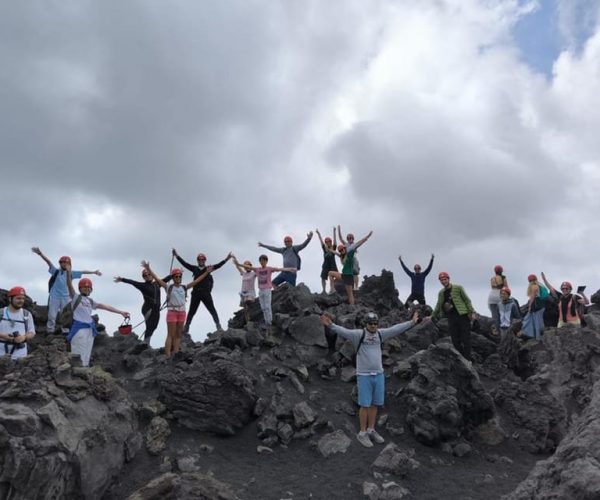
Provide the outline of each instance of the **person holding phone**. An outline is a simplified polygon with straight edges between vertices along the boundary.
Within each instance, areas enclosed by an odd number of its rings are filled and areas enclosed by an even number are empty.
[[[560,292],[555,289],[547,280],[543,271],[541,275],[544,282],[553,297],[558,300],[559,317],[557,329],[568,325],[582,326],[584,307],[590,303],[584,292],[586,286],[578,287],[578,293],[572,294],[572,284],[568,281],[563,281],[560,286]]]

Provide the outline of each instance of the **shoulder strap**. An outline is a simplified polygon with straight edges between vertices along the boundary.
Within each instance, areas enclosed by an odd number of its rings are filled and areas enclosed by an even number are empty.
[[[75,310],[80,304],[82,300],[82,295],[78,295],[78,296],[75,301],[73,305],[72,309],[73,313]]]
[[[357,347],[356,350],[356,352],[357,354],[364,341],[366,335],[366,331],[363,327],[363,331]],[[379,329],[377,331],[380,342],[381,343],[383,343],[382,337],[380,332]]]

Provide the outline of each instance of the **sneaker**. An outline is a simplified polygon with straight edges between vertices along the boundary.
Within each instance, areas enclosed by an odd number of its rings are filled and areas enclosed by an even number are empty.
[[[375,429],[371,429],[367,431],[367,433],[371,441],[378,444],[381,444],[385,442],[385,440]]]
[[[357,440],[365,447],[373,447],[373,444],[369,437],[368,433],[366,432],[359,432],[357,435]]]

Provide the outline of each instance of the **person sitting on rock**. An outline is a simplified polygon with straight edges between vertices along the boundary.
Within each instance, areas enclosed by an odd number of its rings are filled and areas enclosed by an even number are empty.
[[[8,298],[9,302],[8,306],[0,309],[0,356],[6,355],[10,355],[12,360],[24,357],[28,355],[27,341],[31,340],[36,334],[32,315],[24,307],[26,297],[26,293],[24,288],[20,286],[15,286],[8,291]]]
[[[291,236],[284,236],[284,247],[276,247],[258,242],[258,247],[263,247],[273,252],[282,254],[283,258],[283,268],[294,268],[294,272],[283,271],[272,280],[272,286],[275,287],[285,282],[289,283],[290,285],[295,286],[297,278],[297,272],[301,267],[301,260],[299,252],[305,248],[311,240],[313,235],[311,230],[307,235],[306,241],[298,245],[293,245],[293,240]]]
[[[551,295],[558,300],[559,318],[557,328],[560,328],[569,325],[581,326],[584,310],[584,306],[589,304],[589,300],[583,291],[580,295],[572,293],[572,284],[567,281],[562,282],[560,288],[560,293],[548,282],[543,271],[541,276]]]
[[[144,343],[150,344],[150,340],[158,325],[160,317],[161,300],[160,285],[155,281],[147,270],[143,269],[142,274],[143,282],[136,281],[118,276],[113,279],[117,283],[122,282],[133,286],[141,292],[143,296],[143,304],[141,310],[145,323],[145,330],[143,336]]]
[[[99,309],[122,315],[125,318],[129,318],[129,313],[115,308],[113,306],[97,303],[89,297],[93,289],[92,281],[88,278],[84,278],[80,279],[78,284],[79,294],[75,292],[72,282],[71,265],[69,262],[66,267],[67,277],[67,286],[71,300],[73,322],[67,337],[67,341],[71,343],[71,352],[80,355],[83,367],[88,366],[90,359],[95,337],[97,336],[97,329],[95,320],[92,317],[92,310]]]
[[[251,270],[255,272],[258,280],[259,298],[260,306],[264,317],[265,327],[269,334],[272,321],[272,310],[271,303],[273,283],[272,280],[272,273],[275,272],[294,274],[297,270],[292,267],[288,267],[278,268],[267,266],[268,260],[268,256],[263,254],[259,256],[260,267],[255,267],[249,266],[244,263],[243,267],[248,270]]]
[[[336,272],[338,271],[335,259],[336,253],[336,241],[335,228],[333,232],[333,241],[329,236],[323,239],[318,229],[316,229],[316,233],[320,241],[323,252],[323,261],[321,275],[322,293],[326,294],[326,286],[327,280],[329,280],[330,286],[330,294],[335,292],[333,279],[329,275],[330,271]]]
[[[448,319],[449,331],[453,345],[463,356],[471,365],[471,337],[470,339],[471,321],[475,320],[477,316],[471,303],[470,299],[462,286],[450,283],[450,275],[446,272],[440,272],[438,277],[443,288],[439,291],[437,303],[431,316],[431,320],[436,320],[443,316]]]
[[[511,296],[511,290],[507,287],[503,287],[500,291],[501,300],[498,304],[499,324],[499,328],[502,338],[507,334],[514,322],[521,318],[519,308],[515,300]]]
[[[40,256],[45,261],[48,266],[48,271],[51,275],[49,282],[48,315],[47,324],[47,333],[54,333],[56,325],[56,319],[59,313],[71,300],[69,294],[66,283],[66,265],[71,263],[71,258],[68,256],[62,256],[59,260],[59,268],[56,268],[47,256],[43,254],[39,247],[32,247],[32,252]],[[86,270],[82,271],[72,271],[72,279],[80,279],[85,274],[94,274],[98,276],[102,274],[99,270],[91,271]],[[63,333],[67,333],[66,328]]]
[[[415,312],[411,320],[386,328],[378,329],[379,321],[377,314],[371,312],[366,315],[364,329],[348,329],[333,323],[332,319],[327,315],[321,315],[320,320],[323,325],[339,336],[351,341],[356,352],[356,366],[359,412],[359,423],[360,429],[356,439],[365,447],[372,447],[374,443],[384,443],[384,439],[375,429],[378,407],[384,405],[385,381],[382,359],[382,344],[385,340],[404,333],[419,321],[419,315]]]
[[[167,337],[165,343],[165,357],[170,358],[172,353],[178,353],[181,349],[181,338],[186,318],[185,304],[187,297],[187,290],[192,288],[206,278],[213,270],[211,266],[207,267],[204,272],[191,282],[186,285],[182,285],[182,279],[183,271],[178,268],[173,268],[170,273],[173,283],[169,284],[158,277],[150,267],[150,263],[146,261],[142,261],[141,265],[166,292],[167,320]]]
[[[248,323],[250,319],[249,312],[249,307],[256,299],[255,283],[256,279],[256,273],[252,268],[252,262],[247,260],[241,265],[233,253],[232,255],[233,261],[240,274],[242,277],[242,282],[240,294],[240,304],[244,309],[244,315],[246,323]]]
[[[399,256],[399,260],[404,271],[411,278],[411,292],[405,301],[405,305],[408,306],[415,300],[422,305],[426,305],[424,286],[425,280],[427,276],[431,271],[434,260],[434,255],[432,252],[430,261],[426,269],[422,272],[420,264],[414,264],[414,272],[411,272],[403,262],[401,255]]]
[[[221,331],[222,327],[214,303],[212,296],[212,290],[214,283],[212,272],[207,275],[206,279],[200,281],[192,289],[190,305],[184,328],[183,333],[188,333],[193,318],[198,310],[200,303],[203,303],[211,315],[213,319],[217,331]],[[192,265],[185,261],[177,252],[173,247],[172,254],[183,267],[190,271],[195,279],[204,273],[207,268],[206,262],[208,257],[203,253],[197,254],[197,261],[198,265]],[[232,256],[231,251],[224,259],[210,267],[215,271],[221,268]]]

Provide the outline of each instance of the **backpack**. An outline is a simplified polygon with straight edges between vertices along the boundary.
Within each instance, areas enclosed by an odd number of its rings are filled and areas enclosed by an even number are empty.
[[[297,258],[298,262],[297,268],[295,269],[300,270],[301,268],[301,258],[298,251],[297,251],[295,247],[292,246],[292,249]]]
[[[58,314],[56,318],[56,324],[55,328],[60,330],[65,329],[70,329],[72,325],[73,321],[73,313],[75,309],[79,306],[83,297],[79,294],[74,303],[70,302],[64,306]]]
[[[168,307],[169,301],[170,301],[170,297],[172,290],[175,285],[174,284],[170,284],[167,289],[167,292],[165,301],[164,306]],[[187,294],[188,290],[186,286],[185,285],[181,285],[185,287],[185,299],[187,302]]]
[[[49,280],[48,285],[48,291],[50,292],[60,272],[61,271],[57,269],[52,275]]]
[[[544,286],[540,284],[538,284],[539,290],[539,298],[543,300],[547,299],[549,295],[549,290]]]
[[[19,323],[24,323],[22,324],[27,325],[29,318],[29,310],[23,309],[23,320],[14,320],[4,317],[5,308],[0,308],[0,321],[4,320]],[[12,355],[15,350],[25,347],[25,343],[19,344],[9,343],[2,341],[0,341],[4,344],[4,348],[5,354]],[[12,348],[9,351],[9,346]],[[26,330],[26,325],[25,329]]]

